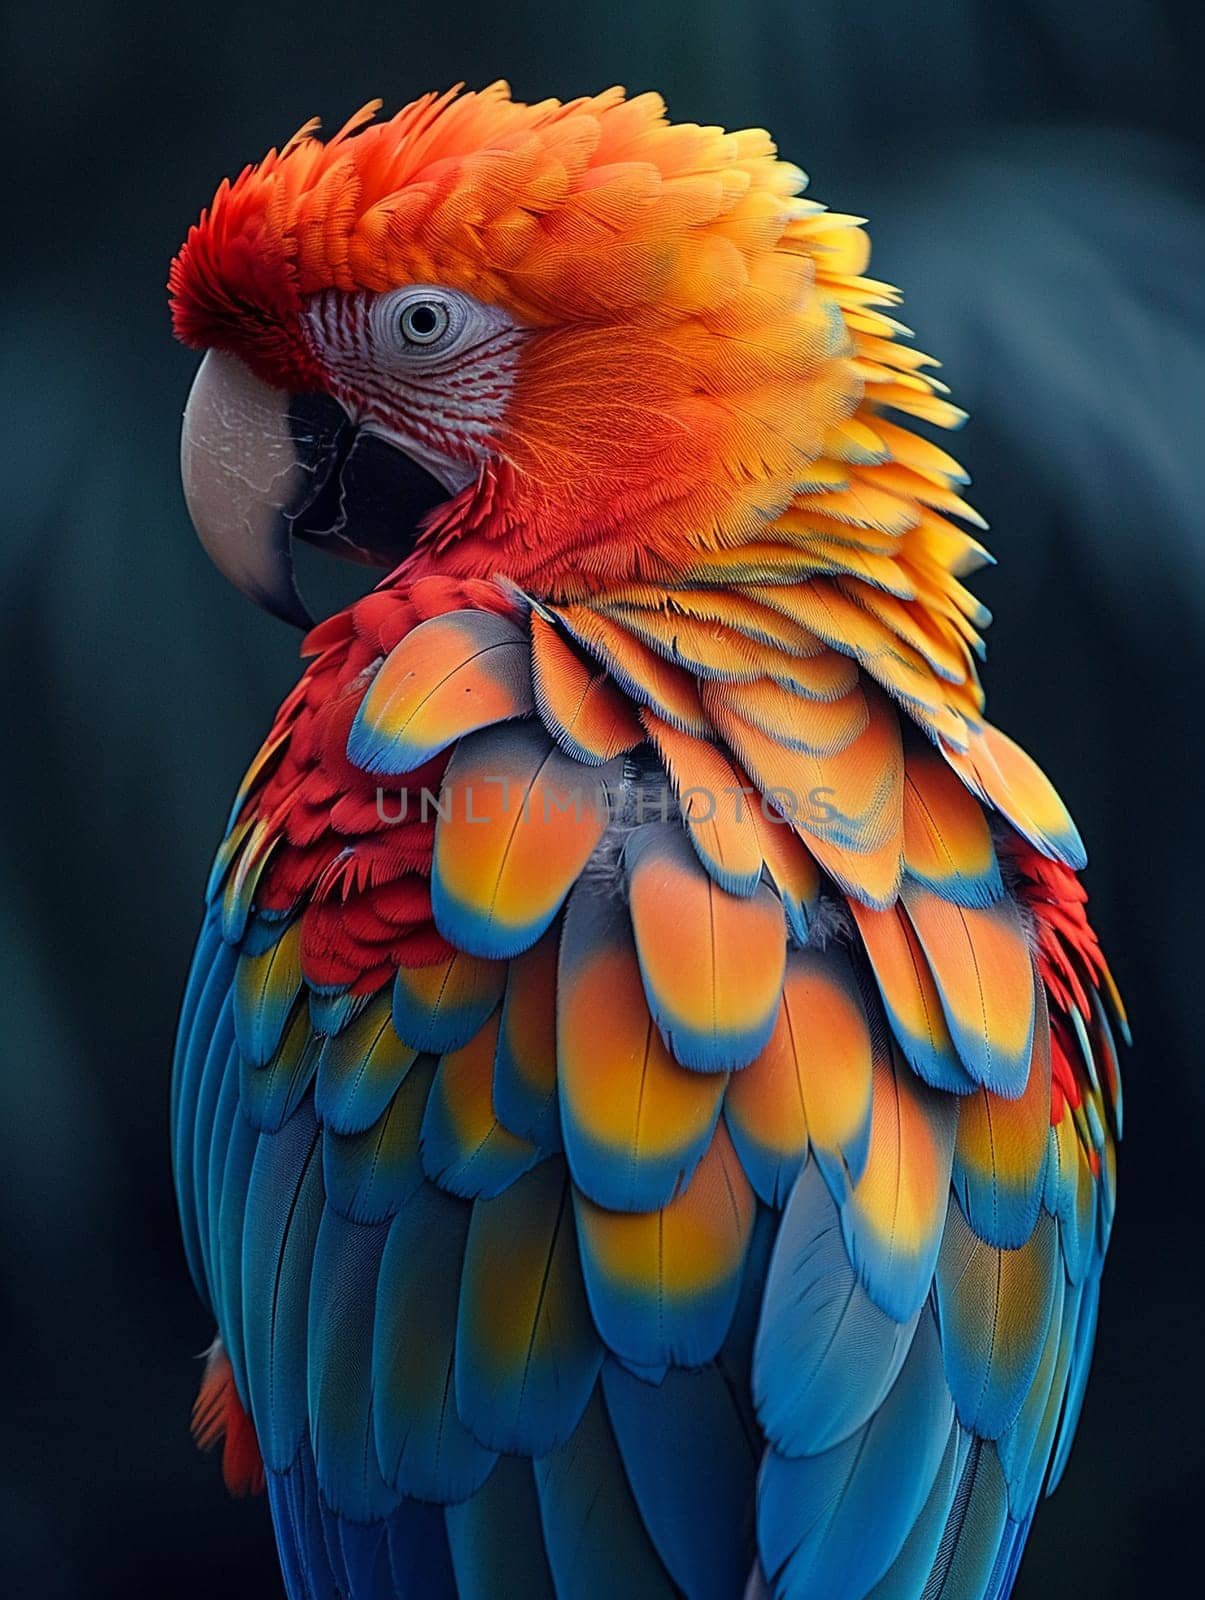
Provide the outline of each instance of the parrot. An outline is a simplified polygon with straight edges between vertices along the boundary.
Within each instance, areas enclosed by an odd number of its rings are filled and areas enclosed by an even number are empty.
[[[265,1492],[289,1600],[661,1600],[1004,1600],[1012,1591],[1035,1511],[1063,1474],[1085,1394],[1115,1198],[1125,1011],[1086,911],[1083,845],[1064,803],[1031,757],[986,719],[979,668],[988,613],[963,582],[990,560],[959,464],[930,437],[965,420],[895,314],[900,295],[870,275],[865,218],[824,208],[766,133],[674,122],[652,92],[521,103],[502,83],[423,96],[387,118],[374,100],[325,140],[316,120],[217,189],[169,269],[174,335],[203,354],[184,412],[180,469],[190,520],[218,571],[267,612],[303,630],[303,670],[242,781],[215,859],[177,1033],[171,1103],[173,1172],[187,1262],[215,1333],[192,1418],[197,1443],[217,1447],[233,1493]],[[368,593],[315,623],[293,573],[294,538],[375,570]]]

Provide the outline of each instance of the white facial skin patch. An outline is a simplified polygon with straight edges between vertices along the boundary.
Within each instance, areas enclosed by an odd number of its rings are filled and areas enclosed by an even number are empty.
[[[499,309],[460,291],[434,285],[411,285],[381,294],[328,291],[311,298],[302,315],[307,337],[336,397],[354,420],[401,448],[455,494],[472,481],[488,455],[511,390],[520,350],[530,333]]]

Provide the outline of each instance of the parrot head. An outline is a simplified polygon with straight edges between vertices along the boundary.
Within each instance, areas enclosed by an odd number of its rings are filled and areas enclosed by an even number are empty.
[[[174,331],[205,354],[185,411],[182,459],[186,498],[199,535],[219,568],[266,609],[301,625],[308,620],[292,574],[291,537],[388,569],[507,579],[554,600],[649,579],[673,583],[699,551],[752,543],[804,485],[827,432],[855,409],[862,389],[840,312],[816,290],[813,259],[796,226],[820,208],[799,198],[803,174],[778,158],[767,134],[668,123],[659,97],[614,92],[566,103],[520,104],[501,86],[422,98],[384,122],[371,104],[325,143],[311,125],[219,189],[170,267]]]

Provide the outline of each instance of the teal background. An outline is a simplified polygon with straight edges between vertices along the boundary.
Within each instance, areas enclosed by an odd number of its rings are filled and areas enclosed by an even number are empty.
[[[1134,1011],[1139,1044],[1126,1062],[1129,1130],[1095,1377],[1067,1481],[1039,1519],[1017,1592],[1025,1600],[1179,1593],[1202,1493],[1201,1272],[1201,707],[1205,604],[1205,195],[1196,6],[1188,0],[837,0],[583,5],[314,3],[62,6],[3,4],[3,335],[0,339],[0,754],[0,950],[5,996],[0,1108],[0,1325],[6,1379],[0,1413],[0,1569],[5,1593],[46,1596],[278,1595],[264,1505],[227,1503],[215,1465],[194,1455],[185,1426],[210,1330],[194,1298],[177,1241],[167,1158],[167,1059],[206,869],[236,781],[298,669],[295,637],[226,589],[192,538],[178,490],[177,424],[196,358],[170,341],[163,288],[168,259],[216,183],[318,111],[330,126],[377,93],[393,108],[429,87],[508,76],[523,97],[591,91],[613,82],[664,91],[677,118],[769,126],[826,202],[871,217],[875,273],[901,283],[921,346],[936,353],[973,423],[958,441],[1002,566],[977,581],[996,614],[987,672],[992,715],[1039,756],[1067,796],[1090,846],[1095,917]],[[332,596],[342,577],[307,568],[307,590]]]

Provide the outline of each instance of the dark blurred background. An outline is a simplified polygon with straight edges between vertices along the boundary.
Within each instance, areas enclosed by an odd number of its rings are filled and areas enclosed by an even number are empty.
[[[14,1596],[277,1596],[264,1503],[228,1503],[215,1465],[192,1452],[186,1423],[210,1329],[194,1297],[178,1244],[167,1163],[167,1063],[207,865],[235,783],[297,671],[296,637],[226,589],[192,538],[178,489],[177,426],[195,358],[170,342],[163,287],[168,259],[216,183],[317,111],[330,126],[377,93],[393,109],[427,88],[507,76],[521,97],[659,87],[677,118],[769,126],[826,202],[871,217],[876,274],[901,283],[922,348],[934,351],[973,423],[955,446],[970,468],[1001,566],[978,583],[996,614],[987,675],[994,719],[1023,740],[1057,780],[1089,840],[1095,917],[1135,1016],[1138,1043],[1126,1061],[1129,1130],[1094,1380],[1066,1482],[1039,1519],[1017,1593],[1023,1598],[1186,1593],[1181,1544],[1197,1533],[1202,1491],[1200,921],[1205,885],[1199,834],[1205,595],[1205,176],[1196,0],[664,0],[579,4],[277,0],[168,7],[6,1],[0,54],[6,158],[0,432],[0,674],[7,704],[0,837],[0,959],[8,994],[0,1094],[0,1336],[6,1344],[0,1422],[0,1588]]]

